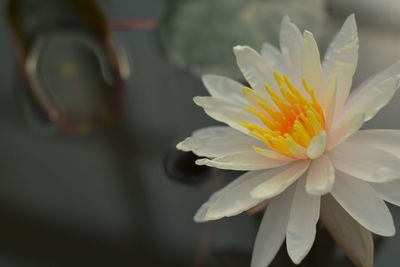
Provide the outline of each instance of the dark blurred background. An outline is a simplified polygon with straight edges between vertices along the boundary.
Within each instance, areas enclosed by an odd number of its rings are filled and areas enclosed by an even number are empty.
[[[115,44],[111,50],[96,50],[96,45],[87,45],[98,52],[86,57],[86,49],[69,49],[69,37],[47,49],[35,56],[36,43],[50,41],[42,36],[67,31],[74,35],[80,24],[70,30],[68,23],[52,24],[52,30],[30,25],[47,25],[48,21],[57,21],[57,5],[63,11],[69,0],[10,0],[0,0],[2,16],[0,22],[0,255],[0,266],[191,266],[196,267],[249,266],[251,252],[260,217],[244,214],[212,223],[196,224],[192,219],[197,209],[212,193],[239,174],[193,167],[194,157],[175,152],[175,145],[195,129],[216,124],[192,103],[192,96],[206,94],[198,76],[203,73],[221,73],[239,79],[231,49],[235,44],[250,44],[258,50],[264,40],[275,43],[281,17],[287,12],[300,27],[313,30],[321,44],[321,54],[348,14],[355,12],[360,31],[360,51],[359,66],[354,83],[358,84],[369,75],[400,59],[400,3],[395,0],[376,1],[372,0],[331,1],[309,0],[300,5],[296,1],[192,0],[182,1],[142,0],[102,0],[97,2],[105,15],[101,17],[90,8],[80,13],[72,8],[65,16],[95,18],[106,21],[109,38]],[[302,266],[352,266],[322,228],[317,238],[317,246]],[[399,266],[397,257],[400,240],[398,236],[380,240],[375,256],[377,267]],[[399,128],[400,92],[366,127],[373,128]],[[99,67],[101,54],[117,53],[118,71],[110,70],[117,82],[106,82],[103,66]],[[41,94],[49,94],[69,123],[60,123],[50,109],[37,104]],[[30,2],[15,20],[23,22],[12,25],[7,17],[7,6],[13,1]],[[111,105],[113,121],[97,127],[91,118],[105,105]],[[73,84],[66,78],[70,72],[86,86],[79,86],[71,96],[66,85]],[[86,40],[82,35],[92,36],[88,43],[99,43],[101,48],[106,41],[87,28],[78,40]],[[292,266],[283,249],[272,266]],[[23,39],[12,37],[13,27],[26,23]],[[400,209],[391,206],[398,230],[400,226]],[[335,261],[326,262],[324,250],[333,251]],[[33,72],[25,72],[32,60],[39,62]],[[29,45],[23,58],[20,46],[24,39]],[[50,12],[39,11],[51,1]],[[74,104],[76,99],[87,99],[81,106]],[[56,62],[64,56],[71,65]],[[33,83],[30,75],[38,77],[39,85]],[[100,88],[107,83],[107,94]],[[87,102],[91,108],[90,114],[85,109]],[[71,130],[70,124],[83,131]]]

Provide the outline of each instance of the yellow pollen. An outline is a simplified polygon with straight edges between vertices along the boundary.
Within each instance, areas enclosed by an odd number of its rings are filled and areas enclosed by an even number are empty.
[[[297,89],[285,74],[284,76],[274,71],[273,75],[279,88],[278,92],[274,90],[267,83],[264,88],[270,97],[270,101],[262,96],[250,88],[246,87],[243,90],[243,94],[251,105],[246,110],[256,116],[262,122],[265,127],[246,122],[241,122],[240,125],[248,129],[250,134],[264,142],[267,146],[276,151],[295,158],[300,157],[304,149],[308,147],[311,142],[313,137],[319,135],[321,131],[325,130],[325,118],[320,104],[314,93],[313,89],[309,87],[305,79],[302,79],[302,84],[303,90]]]

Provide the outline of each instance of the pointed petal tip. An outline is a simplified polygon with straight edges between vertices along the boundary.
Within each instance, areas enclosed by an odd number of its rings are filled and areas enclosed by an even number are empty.
[[[210,216],[211,206],[210,208],[209,201],[208,201],[201,205],[201,206],[197,211],[194,216],[193,219],[196,223],[203,223],[214,219]],[[213,218],[216,219],[218,218]]]
[[[208,221],[209,221],[206,217],[201,215],[202,214],[196,214],[193,218],[193,220],[197,223],[204,223]]]
[[[197,159],[195,162],[196,165],[201,165],[199,166],[204,165],[208,165],[206,164],[210,162],[210,160],[208,159],[202,158],[204,159]]]
[[[238,52],[240,52],[248,48],[248,46],[238,45],[237,45],[233,47],[233,50],[235,54]]]
[[[201,76],[202,83],[205,84],[206,84],[207,80],[211,78],[212,75],[208,74],[205,74]]]
[[[284,15],[282,18],[281,25],[287,24],[291,23],[291,20],[289,16],[288,15]]]
[[[288,254],[291,259],[296,265],[300,264],[310,251],[314,243],[316,232],[315,227],[314,230],[311,234],[312,235],[311,242],[307,242],[307,244],[303,244],[301,248],[297,247],[287,247]],[[288,232],[286,238],[287,241],[288,239],[288,235],[293,234],[296,236],[298,234]]]
[[[183,151],[185,151],[185,147],[184,144],[188,138],[180,142],[176,145],[176,149]]]
[[[375,231],[374,233],[378,235],[387,237],[391,237],[395,235],[396,231],[393,225],[393,229],[382,229],[382,231]]]
[[[356,25],[355,14],[353,13],[351,14],[346,18],[345,23],[348,22],[346,23],[350,23]]]
[[[208,107],[210,105],[208,101],[206,100],[211,99],[213,98],[209,96],[195,96],[194,98],[193,96],[193,101],[196,105],[205,108],[203,107]]]
[[[299,265],[307,255],[311,249],[312,245],[304,251],[306,251],[307,252],[303,255],[298,253],[289,252],[289,250],[288,249],[288,254],[290,258],[294,264]]]
[[[391,237],[395,235],[396,233],[396,229],[394,223],[393,217],[391,215],[391,221],[390,225],[387,225],[387,226],[376,231],[374,231],[375,234],[387,237]]]
[[[184,152],[188,152],[192,151],[197,148],[195,141],[194,143],[192,137],[187,137],[187,138],[180,142],[176,145],[176,149]]]
[[[199,96],[195,96],[194,98],[193,96],[193,101],[195,104],[200,106],[201,102],[200,98],[201,99]]]
[[[303,38],[307,40],[308,39],[312,39],[310,38],[314,39],[314,37],[313,33],[307,30],[304,30],[303,34]]]

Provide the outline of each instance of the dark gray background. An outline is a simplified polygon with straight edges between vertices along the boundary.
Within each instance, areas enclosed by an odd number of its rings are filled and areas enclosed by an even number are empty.
[[[192,266],[198,257],[209,258],[209,252],[228,249],[245,252],[251,251],[257,227],[257,220],[245,214],[210,224],[195,224],[192,220],[193,215],[203,202],[233,174],[224,173],[198,186],[187,186],[168,179],[163,168],[163,159],[168,152],[194,129],[213,124],[191,100],[193,96],[206,94],[199,79],[171,64],[164,55],[157,31],[121,31],[113,33],[115,39],[126,48],[132,72],[123,96],[123,110],[120,122],[113,128],[82,137],[72,137],[59,132],[42,133],[32,129],[24,116],[15,89],[19,79],[14,52],[3,14],[0,23],[0,227],[0,266]],[[357,73],[356,84],[372,73],[395,60],[395,56],[387,53],[400,39],[398,29],[371,30],[367,28],[360,30],[361,53],[360,62],[362,69]],[[101,4],[110,18],[158,18],[162,12],[164,2],[160,0],[101,0]],[[376,256],[376,266],[398,266],[396,258],[400,240],[398,236],[385,239]],[[399,128],[398,117],[400,97],[398,93],[394,100],[367,127]],[[369,54],[371,50],[376,51],[382,61],[369,62],[364,56]],[[400,225],[399,209],[393,208],[398,230]],[[387,37],[386,46],[379,45],[374,41],[382,37]],[[342,21],[340,17],[332,22],[332,28],[338,29]],[[1,0],[1,13],[4,12],[5,0]]]

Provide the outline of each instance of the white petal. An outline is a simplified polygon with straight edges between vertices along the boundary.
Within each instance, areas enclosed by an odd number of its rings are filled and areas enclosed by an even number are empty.
[[[314,196],[310,195],[305,192],[305,178],[301,178],[297,183],[296,189],[292,203],[286,237],[287,250],[290,257],[295,264],[299,264],[308,253],[312,246],[315,238],[316,230],[316,224],[319,220],[320,202],[320,196]]]
[[[382,199],[395,205],[400,206],[400,180],[390,182],[386,183],[372,183],[370,184],[377,192]]]
[[[244,151],[249,151],[254,146],[264,147],[264,143],[257,139],[249,136],[227,126],[216,126],[212,127],[208,127],[197,130],[189,137],[177,145],[177,149],[184,151],[192,151],[197,155],[203,157],[219,157],[227,154]]]
[[[273,72],[270,66],[266,63],[264,58],[251,48],[247,46],[234,46],[234,53],[236,57],[237,63],[243,75],[249,83],[253,89],[263,96],[268,96],[265,89],[264,84],[268,83],[271,88],[277,88],[276,82],[273,76]]]
[[[302,76],[306,81],[309,87],[313,89],[319,102],[323,104],[323,80],[320,56],[317,44],[311,32],[305,31],[302,42],[302,49],[301,53],[302,57],[301,59],[302,65],[301,72],[302,70]]]
[[[255,206],[264,200],[255,199],[250,196],[250,191],[259,184],[266,180],[271,175],[273,175],[280,170],[273,169],[275,170],[261,171],[254,171],[248,172],[235,179],[235,180],[220,190],[214,193],[207,202],[203,204],[194,217],[195,222],[200,222],[219,219],[225,217],[234,216]]]
[[[324,82],[324,88],[329,88],[331,83],[334,83],[336,79],[338,91],[335,97],[335,113],[337,114],[343,106],[348,96],[352,83],[352,78],[357,67],[358,55],[358,38],[356,22],[355,23],[354,15],[350,15],[346,20],[344,24],[329,46],[323,62]]]
[[[269,64],[274,70],[279,72],[279,73],[283,74],[287,72],[285,67],[283,58],[280,52],[277,48],[272,45],[268,43],[264,43],[262,46],[261,50],[261,54],[266,60],[267,64]]]
[[[256,116],[245,110],[245,108],[241,105],[233,103],[229,101],[211,97],[194,97],[194,102],[203,108],[207,115],[218,121],[225,123],[231,127],[240,131],[247,134],[249,130],[238,123],[243,122],[247,122],[255,124],[261,127],[265,127],[262,123]]]
[[[330,150],[340,144],[357,131],[361,128],[364,122],[365,114],[363,113],[356,113],[354,114],[349,114],[342,122],[338,124],[333,126],[331,130],[329,131],[328,136],[326,148],[328,150]]]
[[[329,152],[329,156],[336,168],[352,176],[370,182],[376,182],[380,183],[394,180],[400,178],[400,159],[390,153],[380,149],[363,145],[345,142],[333,150]]]
[[[329,193],[321,198],[320,218],[322,222],[338,245],[339,245],[347,256],[356,266],[363,267],[373,267],[374,246],[371,232],[360,225],[352,216],[348,214],[334,198]]]
[[[368,146],[372,146],[390,152],[400,158],[400,130],[391,130],[375,129],[373,130],[362,130],[358,131],[347,139],[348,142],[363,144],[367,144]]]
[[[400,71],[400,61],[399,61],[368,80],[364,82],[353,91],[345,105],[342,112],[338,118],[338,122],[345,119],[348,116],[357,113],[365,113],[365,121],[369,120],[384,106],[390,101],[396,91],[399,87]]]
[[[336,172],[336,181],[331,192],[333,196],[346,211],[358,222],[367,229],[377,234],[385,236],[394,236],[395,230],[392,217],[386,205],[369,184],[365,182],[340,172]]]
[[[293,195],[295,187],[291,186],[282,194],[271,200],[264,215],[258,231],[253,251],[251,263],[251,267],[265,267],[269,265],[275,256],[284,241],[288,222],[289,214],[292,203]]]
[[[325,131],[321,131],[321,133],[317,136],[315,136],[313,137],[311,142],[307,149],[307,154],[309,158],[314,159],[318,158],[319,157],[325,152],[327,137],[327,135]]]
[[[291,22],[288,16],[285,16],[282,21],[281,25],[280,34],[280,46],[282,55],[285,61],[286,68],[288,71],[288,75],[295,85],[300,88],[301,82],[301,58],[302,36],[299,30],[296,25]]]
[[[323,108],[325,116],[326,121],[325,125],[327,130],[330,131],[334,117],[334,114],[336,106],[336,95],[338,90],[337,89],[337,77],[335,76],[333,77],[332,78],[332,82],[329,83],[326,88],[324,88],[324,102]]]
[[[264,182],[256,187],[255,189],[251,191],[251,196],[255,198],[263,199],[267,198],[271,198],[280,194],[298,179],[307,169],[309,165],[309,161],[305,160],[299,160],[290,165],[284,170]]]
[[[290,163],[289,161],[278,160],[276,159],[271,159],[262,155],[258,153],[253,150],[249,151],[239,152],[229,154],[219,157],[212,159],[200,159],[196,160],[196,164],[201,165],[206,165],[210,167],[215,167],[220,169],[239,170],[257,170],[268,169],[286,165]]]
[[[287,156],[283,154],[270,149],[265,149],[255,146],[253,148],[256,152],[261,154],[262,155],[272,159],[277,159],[287,161],[293,161],[297,159],[293,158]]]
[[[330,192],[333,186],[335,179],[335,174],[333,165],[329,158],[325,155],[322,155],[321,157],[313,161],[310,165],[307,176],[306,186],[306,190],[309,194],[316,195],[322,195]]]
[[[242,92],[244,85],[233,80],[222,76],[212,75],[203,75],[202,80],[204,85],[212,97],[219,98],[219,99],[228,100],[238,104],[241,104],[247,106],[248,104],[243,96]]]

